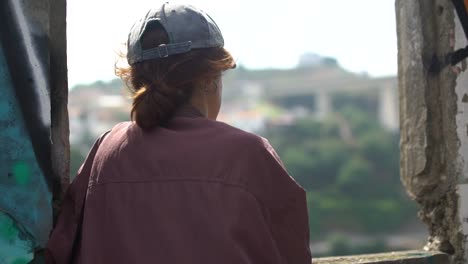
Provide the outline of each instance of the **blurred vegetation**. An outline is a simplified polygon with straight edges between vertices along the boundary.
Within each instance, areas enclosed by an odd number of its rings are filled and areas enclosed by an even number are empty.
[[[385,252],[389,250],[384,240],[379,238],[373,239],[366,243],[362,244],[356,245],[349,240],[346,236],[340,235],[332,235],[326,240],[330,246],[330,250],[327,254],[322,256],[343,256],[364,253],[368,254]],[[320,255],[315,255],[315,257],[323,257]]]
[[[341,110],[320,121],[313,118],[303,118],[290,125],[272,127],[264,132],[282,159],[290,174],[306,189],[309,208],[310,233],[312,240],[325,239],[330,231],[341,231],[349,233],[374,235],[393,232],[405,224],[416,215],[416,207],[407,197],[402,187],[399,176],[399,134],[384,130],[373,113],[361,108],[349,105],[341,107]],[[336,241],[332,241],[336,252],[346,253],[348,249]]]

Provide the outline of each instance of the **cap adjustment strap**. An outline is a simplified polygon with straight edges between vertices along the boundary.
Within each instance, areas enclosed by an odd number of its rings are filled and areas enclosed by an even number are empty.
[[[162,44],[157,47],[149,49],[142,51],[141,56],[138,61],[142,61],[151,59],[164,58],[174,54],[178,54],[187,52],[191,50],[192,42],[188,41],[186,42],[171,44]]]

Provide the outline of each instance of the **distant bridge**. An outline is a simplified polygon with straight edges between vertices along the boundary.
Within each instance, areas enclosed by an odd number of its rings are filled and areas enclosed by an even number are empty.
[[[261,94],[272,100],[282,99],[290,97],[308,97],[312,96],[315,101],[310,103],[315,106],[315,112],[317,117],[321,118],[333,111],[332,99],[333,95],[343,93],[370,92],[374,92],[378,94],[378,114],[381,124],[388,129],[396,131],[399,127],[398,108],[398,99],[397,78],[394,76],[390,77],[372,78],[363,74],[350,73],[339,67],[311,67],[309,68],[300,68],[289,70],[272,70],[250,71],[241,70],[226,78],[227,85],[231,84],[237,87],[243,87],[247,90],[256,87],[261,90]]]

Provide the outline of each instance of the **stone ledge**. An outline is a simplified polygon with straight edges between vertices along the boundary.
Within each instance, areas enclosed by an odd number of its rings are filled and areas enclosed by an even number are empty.
[[[321,258],[313,259],[313,264],[382,264],[450,264],[451,260],[450,256],[444,253],[435,251],[403,251],[399,252],[395,252],[374,254],[364,255],[357,255],[338,257],[333,257]]]

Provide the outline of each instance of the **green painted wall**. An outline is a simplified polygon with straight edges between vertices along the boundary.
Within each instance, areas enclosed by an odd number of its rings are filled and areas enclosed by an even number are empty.
[[[13,264],[27,263],[31,260],[35,249],[43,247],[45,244],[52,225],[52,196],[37,160],[32,144],[16,95],[12,82],[8,65],[6,61],[3,47],[0,42],[0,195],[0,264]]]

